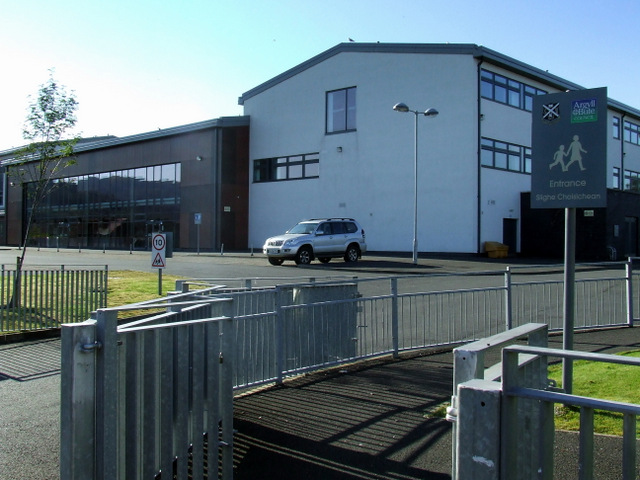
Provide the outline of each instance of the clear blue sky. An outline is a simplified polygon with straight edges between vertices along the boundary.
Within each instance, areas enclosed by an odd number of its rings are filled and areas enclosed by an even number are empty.
[[[55,68],[55,78],[75,93],[79,102],[77,133],[87,136],[111,135],[125,136],[243,112],[236,99],[248,90],[319,53],[351,38],[358,42],[473,43],[490,48],[589,88],[607,86],[611,98],[640,109],[640,0],[533,0],[202,0],[162,1],[136,0],[100,2],[87,0],[4,0],[0,17],[0,111],[0,151],[24,144],[21,134],[29,99],[48,78],[48,69]]]

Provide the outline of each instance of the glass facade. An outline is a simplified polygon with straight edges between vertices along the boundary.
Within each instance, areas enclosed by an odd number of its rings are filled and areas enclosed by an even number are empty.
[[[161,231],[173,234],[173,243],[178,245],[180,202],[181,164],[175,163],[123,170],[69,177],[54,180],[50,192],[37,210],[30,237],[33,244],[45,246],[134,249],[148,249],[151,233]],[[27,215],[32,203],[27,199]]]

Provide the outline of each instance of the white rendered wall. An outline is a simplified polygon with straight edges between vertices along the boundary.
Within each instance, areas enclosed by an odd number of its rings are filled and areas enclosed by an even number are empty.
[[[518,219],[518,240],[517,251],[520,251],[520,238],[519,233],[521,225],[520,220],[520,193],[530,191],[531,187],[531,179],[529,175],[493,169],[482,168],[482,183],[481,212],[482,224],[481,243],[492,241],[503,242],[503,219]]]
[[[416,109],[437,108],[440,113],[436,118],[419,117],[419,220],[418,247],[420,251],[457,252],[477,252],[477,65],[471,56],[445,55],[360,53],[341,53],[245,101],[245,114],[251,117],[251,172],[254,159],[316,152],[320,152],[320,179],[250,183],[250,246],[258,248],[268,236],[281,233],[303,218],[330,216],[354,217],[364,225],[370,251],[411,251],[413,238],[414,114],[393,112],[392,105],[403,102]],[[357,132],[325,135],[325,95],[328,91],[357,86]]]

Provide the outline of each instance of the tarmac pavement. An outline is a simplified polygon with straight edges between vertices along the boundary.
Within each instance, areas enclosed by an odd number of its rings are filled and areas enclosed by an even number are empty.
[[[452,391],[453,366],[451,351],[431,351],[395,360],[387,358],[305,375],[278,385],[238,396],[235,402],[234,426],[237,430],[235,457],[235,479],[321,480],[388,479],[392,480],[449,479],[451,470],[451,425],[443,419],[425,415],[432,409],[449,401]],[[0,344],[0,480],[59,479],[59,402],[60,342],[56,337]],[[575,349],[588,351],[611,352],[640,348],[640,328],[623,328],[576,334],[574,338]],[[607,474],[597,478],[620,478],[621,441],[617,437],[596,438],[596,466]],[[556,479],[577,478],[576,435],[559,433],[556,442]],[[417,270],[458,271],[488,270],[491,264],[499,268],[500,263],[483,259],[421,259]],[[417,268],[408,259],[374,258],[360,264],[374,274],[396,273]],[[238,271],[243,264],[263,260],[246,255],[230,255],[223,259]],[[193,276],[194,265],[204,262],[191,254],[174,256]],[[562,336],[550,336],[550,346],[561,348]],[[126,255],[117,255],[132,269],[138,264]],[[57,252],[43,252],[63,262]],[[283,267],[267,267],[270,272]],[[139,262],[151,261],[140,256]]]
[[[450,400],[453,380],[452,352],[448,351],[397,360],[380,361],[308,375],[236,400],[234,417],[237,430],[236,479],[326,480],[387,479],[394,480],[451,479],[451,424],[443,419],[430,416],[429,412]],[[574,338],[575,350],[612,353],[640,348],[640,328],[627,328],[578,333]],[[621,464],[622,443],[620,438],[598,435],[595,440],[595,468],[599,479],[622,479]],[[573,479],[578,477],[578,439],[576,433],[558,432],[556,436],[554,474],[555,479]],[[552,335],[548,346],[562,349],[562,336]]]

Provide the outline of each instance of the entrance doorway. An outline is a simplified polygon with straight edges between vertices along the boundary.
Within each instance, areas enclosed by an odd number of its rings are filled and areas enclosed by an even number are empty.
[[[638,234],[637,217],[625,217],[625,250],[624,257],[633,257],[637,255],[638,238]]]
[[[517,253],[518,224],[518,220],[511,218],[503,218],[503,237],[502,244],[509,246],[509,253]]]

